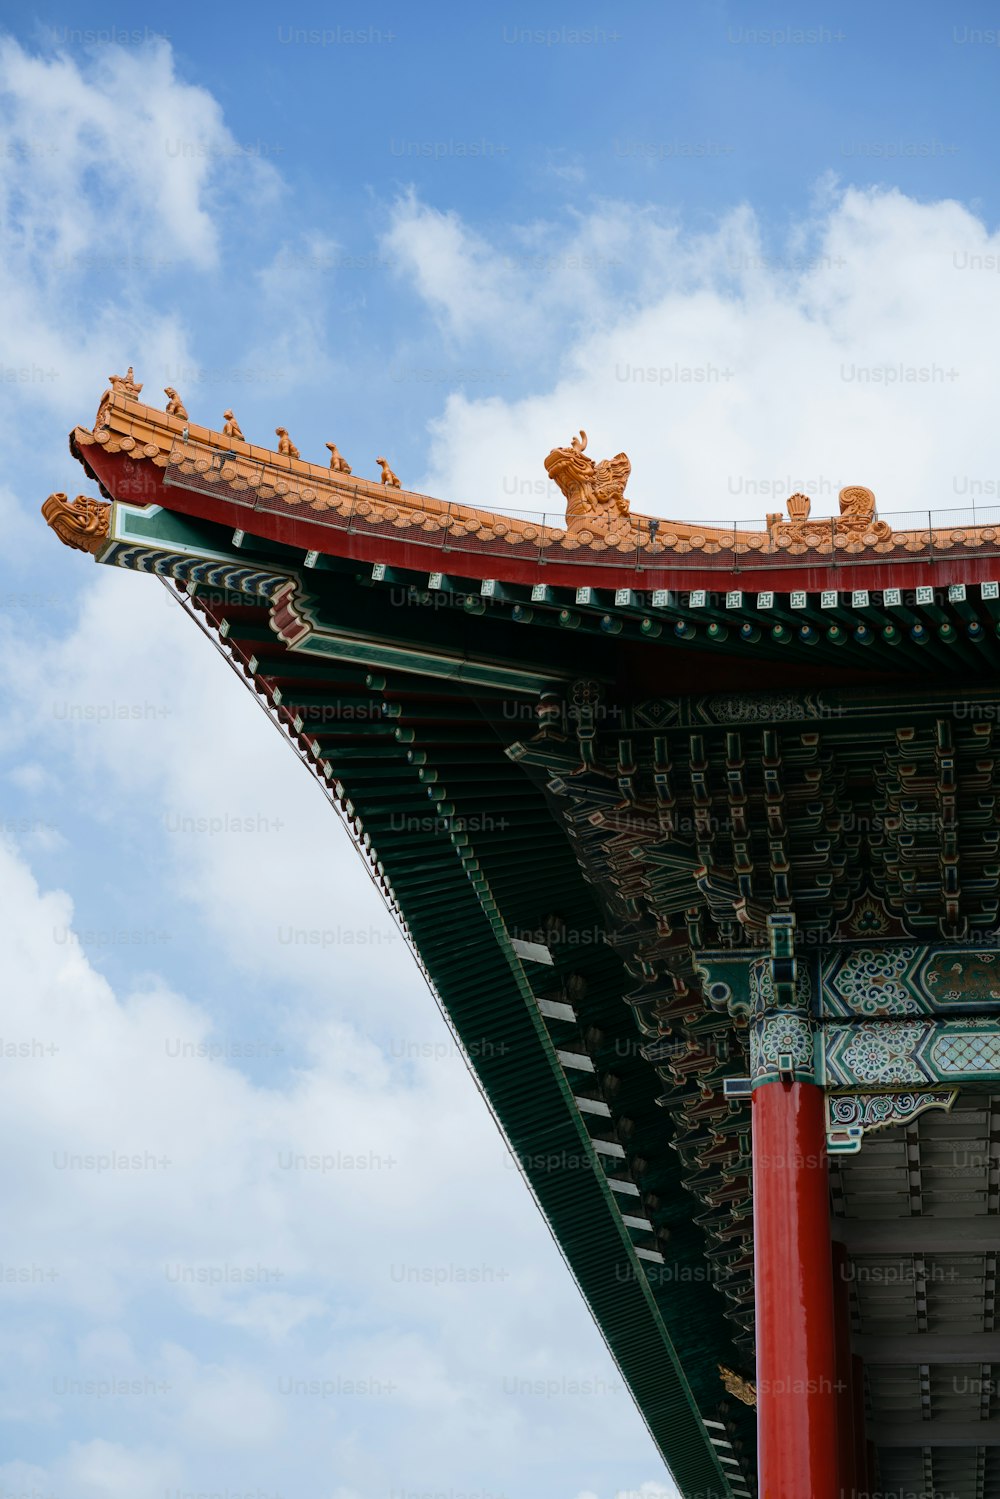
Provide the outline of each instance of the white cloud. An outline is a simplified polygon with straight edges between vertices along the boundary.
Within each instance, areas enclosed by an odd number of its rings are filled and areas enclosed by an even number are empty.
[[[287,1423],[279,1395],[264,1371],[202,1363],[186,1349],[173,1346],[165,1350],[163,1365],[167,1380],[180,1393],[175,1430],[185,1445],[216,1447],[226,1450],[242,1445],[257,1448],[269,1446],[282,1438]]]
[[[601,287],[621,272],[632,273],[634,233],[645,217],[633,211],[627,217],[613,211],[588,215],[572,214],[568,226],[540,223],[519,226],[511,231],[510,242],[498,247],[465,223],[455,210],[441,211],[420,202],[412,191],[396,202],[381,246],[402,277],[408,277],[438,320],[441,333],[458,341],[483,336],[509,355],[529,360],[536,351],[551,344],[555,333],[565,343],[601,317]],[[670,243],[671,233],[650,223],[646,240]]]
[[[3,121],[7,144],[0,179],[11,199],[16,191],[21,244],[50,270],[81,274],[96,258],[117,254],[179,259],[203,267],[214,264],[219,248],[214,195],[238,173],[259,196],[273,194],[276,179],[268,163],[247,156],[224,123],[220,105],[208,91],[178,79],[170,46],[162,40],[134,50],[105,45],[89,52],[85,69],[63,52],[50,57],[31,55],[10,39],[0,42],[0,80],[5,98]]]
[[[270,261],[257,272],[255,278],[259,291],[257,313],[269,335],[245,354],[244,362],[248,368],[269,372],[291,384],[334,387],[337,380],[351,377],[347,365],[335,357],[337,343],[328,337],[329,317],[328,308],[332,287],[337,284],[339,264],[345,259],[338,242],[318,233],[308,233],[296,240],[280,244]],[[275,421],[292,421],[288,413],[275,413]]]
[[[157,582],[102,569],[91,580],[75,632],[7,660],[11,688],[34,706],[61,755],[75,762],[75,776],[99,819],[118,815],[100,794],[109,773],[128,807],[155,807],[140,818],[153,856],[181,895],[208,921],[234,963],[281,981],[291,972],[315,986],[318,1006],[329,1016],[375,1011],[392,990],[417,991],[421,986],[412,958],[320,789],[295,761],[286,741],[264,721],[257,703],[167,592]],[[426,1024],[404,1034],[428,1040],[438,1029],[425,1009]],[[364,982],[374,954],[381,981],[374,991]],[[211,753],[197,752],[211,721]]]
[[[66,1490],[93,1499],[161,1499],[170,1481],[176,1478],[177,1465],[162,1453],[146,1447],[127,1448],[122,1444],[101,1439],[72,1445],[65,1461],[56,1467],[52,1482],[66,1485]]]
[[[597,458],[626,449],[634,466],[629,490],[634,510],[678,518],[759,518],[782,503],[792,485],[812,493],[815,514],[833,514],[842,485],[861,482],[875,490],[883,513],[960,508],[979,490],[980,503],[997,504],[999,487],[992,441],[992,370],[1000,328],[1000,300],[994,295],[1000,243],[968,209],[954,202],[918,203],[896,191],[835,189],[825,186],[813,213],[777,248],[768,248],[753,214],[740,208],[709,234],[683,234],[666,216],[627,205],[601,206],[579,225],[533,227],[540,266],[597,246],[620,264],[566,272],[571,286],[587,284],[586,298],[567,316],[566,279],[540,271],[515,282],[509,241],[493,246],[451,214],[441,214],[410,199],[398,206],[389,240],[446,338],[464,338],[471,347],[516,348],[526,326],[525,358],[551,355],[557,371],[548,389],[519,398],[451,396],[434,427],[430,472],[422,483],[433,493],[490,504],[561,511],[562,500],[541,467],[545,452],[584,425]]]
[[[23,405],[79,415],[92,402],[96,363],[100,379],[133,360],[138,369],[177,369],[190,361],[181,317],[150,304],[131,289],[137,284],[151,288],[181,273],[208,272],[219,262],[220,228],[238,194],[264,211],[279,191],[279,178],[270,163],[248,156],[225,125],[219,104],[208,91],[178,79],[169,45],[161,40],[135,49],[102,45],[88,53],[84,67],[62,50],[52,55],[31,54],[10,38],[0,40],[0,209],[5,227],[5,252],[0,287],[5,313],[0,349],[0,375],[5,393],[19,397]]]
[[[594,1440],[622,1441],[637,1419],[496,1137],[492,1124],[454,1057],[408,1071],[347,1023],[317,1020],[305,1005],[295,1018],[304,1051],[289,1081],[255,1084],[230,1060],[197,1054],[213,1031],[209,1009],[151,982],[118,996],[65,933],[74,923],[70,898],[60,890],[41,891],[11,849],[0,848],[6,975],[0,1014],[5,1086],[0,1096],[0,1131],[19,1145],[0,1160],[0,1188],[8,1208],[0,1241],[0,1265],[26,1270],[26,1279],[2,1286],[11,1329],[2,1346],[29,1373],[5,1402],[5,1417],[86,1438],[75,1455],[57,1458],[50,1482],[64,1463],[88,1494],[102,1473],[114,1494],[150,1445],[158,1473],[177,1459],[197,1468],[253,1451],[286,1467],[317,1419],[322,1418],[321,1452],[349,1479],[357,1434],[387,1420],[413,1463],[430,1475],[475,1458],[483,1491],[513,1453],[569,1438],[576,1421],[585,1418]],[[524,1398],[518,1380],[558,1381],[568,1359],[598,1391],[590,1400]],[[83,1383],[130,1381],[137,1397],[84,1399]],[[372,1495],[400,1482],[388,1452]],[[129,1446],[116,1437],[119,1407],[129,1410]],[[354,1476],[371,1480],[370,1455]]]
[[[9,936],[10,985],[2,1010],[3,1041],[29,1050],[13,1056],[0,1114],[22,1142],[18,1161],[8,1162],[7,1193],[12,1212],[27,1222],[41,1195],[56,1194],[67,1211],[101,1203],[102,1221],[91,1229],[107,1251],[96,1274],[67,1284],[67,1293],[99,1307],[137,1253],[138,1246],[118,1247],[118,1238],[142,1223],[143,1259],[165,1285],[165,1264],[253,1245],[253,1262],[282,1267],[288,1276],[310,1265],[313,1252],[349,1252],[357,1222],[371,1223],[385,1211],[386,1197],[415,1224],[427,1218],[420,1201],[426,1185],[410,1169],[423,1151],[450,1171],[484,1148],[502,1170],[502,1159],[485,1116],[474,1139],[451,1139],[448,1069],[429,1069],[418,1084],[406,1086],[372,1043],[336,1021],[321,1025],[290,1090],[253,1086],[229,1060],[200,1054],[212,1033],[209,1014],[161,987],[140,989],[120,1002],[71,938],[72,909],[63,892],[38,893],[23,866],[8,852],[0,854]],[[46,1263],[75,1256],[53,1223],[34,1246]],[[338,1166],[296,1167],[292,1161],[319,1155],[337,1159]]]

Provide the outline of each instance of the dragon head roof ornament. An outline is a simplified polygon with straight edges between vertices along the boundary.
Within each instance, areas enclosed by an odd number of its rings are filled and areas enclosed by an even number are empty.
[[[69,502],[65,492],[55,492],[48,497],[41,507],[44,518],[62,542],[72,548],[95,554],[109,535],[110,504],[81,494]]]
[[[581,429],[579,435],[572,438],[569,446],[553,448],[545,459],[545,467],[549,476],[558,486],[567,501],[566,514],[567,529],[585,528],[603,534],[624,530],[629,512],[629,502],[623,494],[632,468],[626,453],[596,463],[586,454],[587,434]]]

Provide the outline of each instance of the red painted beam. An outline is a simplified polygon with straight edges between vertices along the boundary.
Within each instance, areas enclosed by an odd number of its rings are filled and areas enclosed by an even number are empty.
[[[752,1111],[759,1491],[762,1499],[840,1499],[838,1436],[838,1384],[823,1090],[812,1083],[772,1082],[754,1089]]]

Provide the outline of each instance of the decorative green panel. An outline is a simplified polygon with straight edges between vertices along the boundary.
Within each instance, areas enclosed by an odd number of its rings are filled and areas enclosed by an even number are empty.
[[[828,1088],[855,1089],[868,1092],[902,1090],[936,1084],[1000,1084],[1000,1017],[971,1020],[881,1020],[822,1025],[817,1043],[821,1058],[820,1078]]]
[[[967,1009],[1000,1011],[1000,953],[982,947],[912,944],[870,945],[825,953],[820,960],[820,1015],[830,1018],[856,1016],[864,1018],[915,1016]]]

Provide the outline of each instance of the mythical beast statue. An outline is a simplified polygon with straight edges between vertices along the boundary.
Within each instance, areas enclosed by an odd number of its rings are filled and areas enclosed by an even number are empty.
[[[566,525],[573,530],[584,526],[604,534],[610,529],[618,530],[629,511],[629,502],[623,494],[631,471],[630,461],[624,452],[596,463],[586,455],[587,435],[582,429],[568,447],[553,448],[545,459],[545,467],[549,476],[558,486],[566,499]]]

